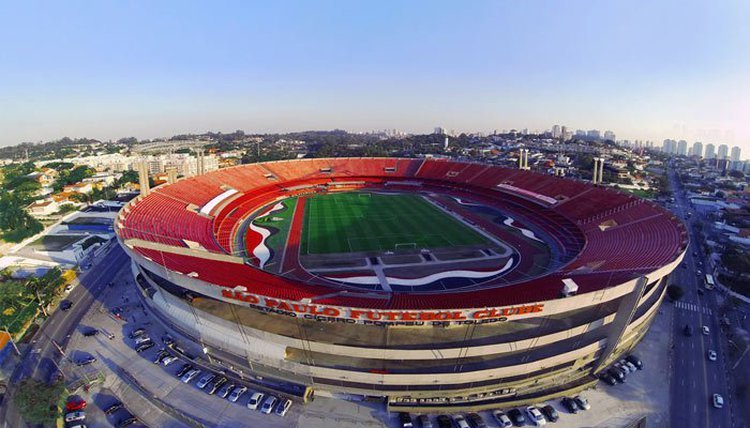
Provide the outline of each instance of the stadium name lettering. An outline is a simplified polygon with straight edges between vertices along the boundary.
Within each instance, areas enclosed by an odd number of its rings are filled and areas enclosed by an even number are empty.
[[[297,303],[260,296],[236,290],[222,290],[222,297],[247,303],[252,306],[268,312],[296,317],[301,315],[307,319],[335,322],[342,319],[360,323],[385,324],[423,325],[423,321],[438,324],[453,322],[463,324],[482,323],[498,321],[505,321],[508,317],[543,312],[544,304],[521,305],[499,308],[491,308],[476,310],[394,311],[352,309],[310,304]]]

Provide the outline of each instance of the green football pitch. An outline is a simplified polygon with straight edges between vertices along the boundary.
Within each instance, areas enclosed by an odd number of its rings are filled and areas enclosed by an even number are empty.
[[[301,247],[301,254],[320,254],[377,251],[390,251],[481,244],[488,244],[487,239],[479,233],[426,201],[420,195],[406,194],[397,194],[389,195],[360,192],[350,192],[312,196],[306,202]]]

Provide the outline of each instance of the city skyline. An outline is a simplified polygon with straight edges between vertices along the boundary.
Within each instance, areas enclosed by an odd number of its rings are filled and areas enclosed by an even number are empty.
[[[0,145],[53,140],[64,136],[114,139],[123,137],[154,138],[210,131],[280,132],[338,128],[356,132],[395,128],[414,133],[429,133],[434,127],[481,132],[514,128],[544,131],[559,123],[573,129],[612,130],[620,139],[660,141],[670,139],[736,145],[750,153],[750,61],[744,53],[750,49],[750,35],[740,20],[750,12],[748,4],[736,1],[713,4],[671,2],[634,8],[627,2],[600,4],[578,1],[560,5],[473,3],[470,7],[431,3],[352,5],[331,3],[308,5],[225,4],[209,8],[198,4],[164,3],[156,5],[88,4],[79,8],[51,4],[41,9],[27,4],[3,5],[4,15],[16,17],[1,29],[5,57],[0,82]]]

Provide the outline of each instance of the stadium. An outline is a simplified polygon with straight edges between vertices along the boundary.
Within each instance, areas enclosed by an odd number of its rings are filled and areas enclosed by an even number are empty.
[[[333,158],[280,161],[243,165],[178,180],[145,192],[122,208],[115,226],[119,241],[132,259],[132,268],[145,303],[174,330],[229,360],[223,364],[240,367],[260,378],[299,385],[317,394],[354,399],[384,399],[391,410],[481,409],[543,400],[588,388],[597,381],[596,374],[640,342],[665,295],[668,276],[681,261],[687,248],[686,230],[672,214],[650,202],[586,182],[491,165],[439,159],[374,158]]]

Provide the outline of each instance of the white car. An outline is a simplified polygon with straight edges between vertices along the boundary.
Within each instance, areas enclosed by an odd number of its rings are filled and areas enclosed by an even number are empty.
[[[583,396],[579,395],[576,396],[572,398],[578,406],[580,408],[584,410],[590,410],[591,407],[589,403]]]
[[[710,331],[709,327],[707,326],[703,326],[702,329],[703,334],[705,335],[709,335]]]
[[[228,398],[230,401],[235,402],[247,391],[247,387],[243,386],[242,386],[235,388]]]
[[[260,392],[254,392],[251,396],[251,397],[247,404],[247,407],[252,410],[258,410],[258,408],[262,402],[264,397],[266,395]]]
[[[285,416],[288,411],[292,405],[292,400],[288,399],[283,400],[277,407],[276,405],[276,409],[274,413],[279,416]]]
[[[168,356],[162,360],[162,364],[165,366],[168,366],[178,360],[178,357],[174,356]]]
[[[499,410],[496,410],[492,413],[500,428],[509,428],[513,426],[513,425],[509,417],[503,412]]]
[[[261,408],[261,412],[265,414],[270,414],[272,411],[277,401],[277,399],[275,396],[269,395],[263,403],[262,407]]]
[[[466,420],[462,415],[454,415],[453,418],[455,425],[459,428],[471,428],[470,426]]]
[[[215,377],[215,375],[211,373],[209,373],[205,375],[196,383],[196,386],[200,389],[204,389]]]
[[[143,335],[135,339],[135,344],[138,345],[142,344],[143,343],[151,341],[150,337],[146,335]]]
[[[714,393],[712,397],[713,405],[716,408],[722,408],[724,403],[723,398],[720,394],[719,394]]]
[[[542,414],[539,409],[534,406],[530,406],[525,409],[529,418],[532,423],[537,426],[542,426],[546,425],[546,420]]]
[[[85,420],[84,419],[86,418],[85,412],[81,411],[77,411],[75,412],[67,413],[65,416],[65,421],[66,423]]]
[[[193,369],[189,371],[180,379],[184,383],[188,383],[201,373],[201,370],[197,369]]]
[[[708,350],[707,355],[709,361],[716,361],[717,359],[717,355],[716,351],[712,350]]]

